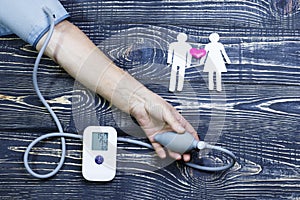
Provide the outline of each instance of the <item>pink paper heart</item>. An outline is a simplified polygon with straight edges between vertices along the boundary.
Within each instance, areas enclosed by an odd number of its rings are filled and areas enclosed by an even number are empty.
[[[190,53],[193,57],[198,59],[201,58],[206,55],[206,51],[207,50],[203,49],[192,48],[191,50],[190,48]]]

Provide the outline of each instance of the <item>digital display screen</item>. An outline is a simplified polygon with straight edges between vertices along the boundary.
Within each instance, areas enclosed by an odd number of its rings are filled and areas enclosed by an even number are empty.
[[[94,150],[107,151],[108,149],[108,133],[104,132],[93,132],[92,135],[92,150]]]

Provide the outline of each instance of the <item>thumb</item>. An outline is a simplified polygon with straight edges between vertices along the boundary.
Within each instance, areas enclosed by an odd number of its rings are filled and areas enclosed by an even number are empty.
[[[184,125],[185,119],[176,111],[172,113],[173,112],[167,111],[169,112],[164,112],[164,119],[167,123],[172,129],[174,131],[178,133],[184,133],[186,131],[184,127]]]

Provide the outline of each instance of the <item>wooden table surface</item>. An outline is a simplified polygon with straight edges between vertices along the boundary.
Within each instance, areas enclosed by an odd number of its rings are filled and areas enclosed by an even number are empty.
[[[0,38],[0,143],[0,199],[173,199],[256,199],[275,200],[279,199],[300,200],[300,194],[300,47],[300,1],[296,0],[147,0],[126,1],[91,0],[61,0],[63,4],[71,15],[70,21],[77,25],[119,66],[126,70],[152,90],[174,105],[194,126],[202,139],[215,143],[230,150],[237,155],[237,163],[230,170],[220,173],[208,173],[187,168],[180,162],[167,163],[161,160],[152,152],[136,146],[119,142],[117,159],[118,167],[116,178],[110,183],[96,183],[85,181],[81,174],[81,141],[74,139],[67,139],[68,148],[66,162],[62,170],[54,177],[48,180],[36,180],[25,171],[22,158],[26,147],[36,137],[56,130],[56,126],[34,92],[31,77],[36,51],[16,36],[8,36]],[[96,124],[114,126],[122,136],[131,137],[140,135],[140,130],[130,117],[111,106],[108,102],[85,89],[49,58],[43,57],[39,73],[39,81],[42,92],[56,112],[66,131],[75,133],[80,132],[87,126]],[[189,36],[188,42],[195,47],[203,47],[208,41],[209,34],[217,31],[233,64],[227,66],[228,72],[223,74],[223,92],[209,92],[207,86],[207,74],[203,72],[203,67],[197,66],[187,69],[184,90],[179,93],[168,93],[170,69],[166,64],[166,56],[168,45],[176,40],[176,35],[182,31]],[[60,139],[50,139],[34,148],[30,157],[35,169],[42,173],[54,168],[59,158],[60,148]],[[222,155],[212,155],[221,157],[219,162],[225,162]]]

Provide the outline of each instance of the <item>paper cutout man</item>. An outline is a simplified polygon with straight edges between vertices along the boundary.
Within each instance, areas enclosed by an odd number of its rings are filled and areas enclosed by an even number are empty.
[[[192,47],[189,43],[186,42],[188,37],[185,33],[179,33],[177,37],[177,42],[175,42],[171,43],[169,47],[167,59],[167,63],[172,66],[171,69],[171,74],[169,86],[169,90],[170,92],[174,92],[176,87],[177,71],[179,71],[178,83],[177,87],[177,91],[182,91],[184,82],[185,70],[186,68],[190,67],[192,57],[189,51],[193,48]]]
[[[204,72],[208,72],[209,76],[209,90],[214,90],[214,73],[216,73],[216,90],[218,91],[222,91],[222,72],[227,72],[227,71],[224,60],[229,64],[231,64],[231,62],[226,52],[222,43],[218,42],[220,37],[219,37],[218,33],[212,33],[209,37],[210,43],[209,43],[205,46],[206,54],[201,60],[200,63],[202,66],[204,63]]]

